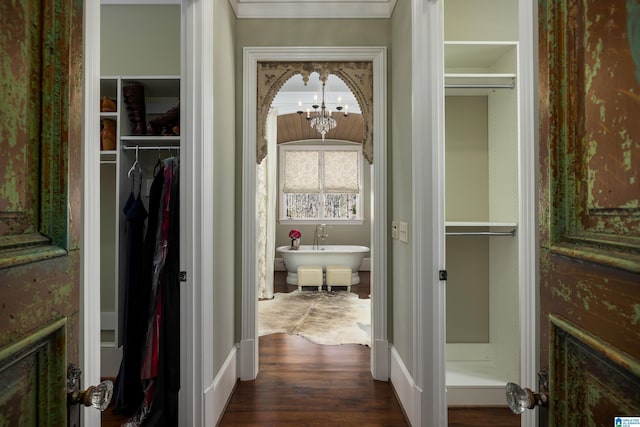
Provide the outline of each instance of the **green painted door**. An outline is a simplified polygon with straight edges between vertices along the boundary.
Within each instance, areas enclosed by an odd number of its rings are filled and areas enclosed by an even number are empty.
[[[82,96],[83,0],[3,0],[0,4],[0,309],[0,426],[62,426],[66,424],[66,366],[79,360],[79,317],[81,204]]]
[[[540,146],[540,258],[540,365],[549,370],[550,408],[542,411],[542,425],[562,426],[615,426],[616,418],[622,416],[640,417],[640,17],[640,3],[636,0],[539,0]]]

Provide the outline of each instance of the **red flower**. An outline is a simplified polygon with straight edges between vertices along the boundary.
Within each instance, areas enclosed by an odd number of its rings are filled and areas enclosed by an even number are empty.
[[[300,231],[296,229],[292,229],[289,234],[289,237],[292,239],[297,239],[301,238],[301,233]]]

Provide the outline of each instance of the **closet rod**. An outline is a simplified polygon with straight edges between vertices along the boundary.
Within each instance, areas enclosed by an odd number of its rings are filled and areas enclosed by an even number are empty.
[[[134,146],[122,145],[122,150],[137,150],[135,149],[144,150],[164,150],[162,149],[171,150],[179,150],[181,146]]]
[[[458,89],[514,89],[514,84],[465,84],[461,83],[457,84],[451,83],[449,84],[445,84],[445,88]]]
[[[499,232],[491,231],[464,232],[446,232],[445,234],[448,236],[515,236],[516,230],[514,229],[510,231]]]

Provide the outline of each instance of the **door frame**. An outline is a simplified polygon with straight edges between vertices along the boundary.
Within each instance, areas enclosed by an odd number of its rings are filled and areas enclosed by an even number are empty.
[[[82,217],[83,230],[81,252],[80,317],[80,360],[84,386],[99,384],[101,378],[100,317],[100,168],[96,167],[100,162],[99,145],[91,143],[96,139],[96,129],[100,128],[99,102],[100,98],[100,66],[101,4],[181,4],[181,34],[182,40],[181,93],[185,100],[181,122],[191,126],[180,125],[186,138],[193,141],[193,149],[187,144],[182,144],[181,169],[193,173],[185,173],[180,183],[180,191],[185,196],[180,208],[181,246],[180,270],[192,272],[187,282],[181,286],[181,367],[181,382],[179,402],[180,425],[201,425],[203,416],[202,382],[213,375],[202,366],[210,366],[212,341],[203,331],[213,320],[201,306],[202,301],[209,301],[205,297],[210,294],[207,288],[200,285],[202,278],[213,277],[209,264],[201,262],[199,253],[207,253],[212,239],[211,225],[201,219],[212,210],[208,198],[202,198],[201,194],[210,194],[210,186],[194,185],[200,178],[204,184],[212,181],[212,169],[202,163],[211,146],[210,120],[201,118],[211,116],[213,93],[209,79],[203,77],[212,67],[212,56],[206,44],[197,42],[201,38],[213,39],[213,31],[203,17],[214,14],[211,2],[176,0],[150,0],[126,1],[84,0],[84,99]],[[93,408],[82,407],[83,426],[101,426],[101,413]],[[201,241],[205,251],[197,245]]]
[[[386,47],[328,47],[244,47],[243,52],[243,114],[242,251],[242,310],[239,368],[241,380],[252,380],[257,377],[259,365],[258,326],[257,270],[256,221],[256,174],[257,66],[258,61],[371,61],[373,65],[373,138],[374,162],[372,166],[373,218],[371,222],[371,259],[372,325],[371,370],[374,379],[386,381],[389,377],[389,357],[390,353],[387,331],[387,184],[387,136]]]
[[[519,217],[518,221],[519,245],[519,270],[520,364],[520,385],[538,390],[538,379],[537,374],[540,364],[538,356],[539,318],[538,314],[539,276],[537,269],[538,259],[537,245],[538,215],[538,189],[537,182],[539,133],[538,128],[539,124],[537,112],[538,98],[538,3],[527,0],[519,0],[519,18],[518,26],[519,30],[517,83],[519,94],[518,104],[520,121],[518,127],[520,142],[519,146],[518,167],[520,177],[518,185],[519,197]],[[521,427],[537,427],[539,411],[531,410],[521,414]]]
[[[80,363],[83,375],[82,382],[83,387],[98,384],[101,378],[100,367],[100,213],[100,168],[95,166],[100,164],[99,144],[95,143],[97,131],[100,127],[99,105],[100,93],[100,0],[85,0],[84,11],[84,49],[83,53],[84,67],[84,116],[82,166],[83,171],[82,196],[82,233],[81,256],[80,311]],[[83,406],[82,415],[83,425],[101,425],[101,413],[93,408]]]
[[[423,1],[412,0],[412,77],[413,95],[412,142],[413,231],[414,353],[414,377],[416,388],[421,391],[413,404],[421,410],[412,411],[420,425],[447,425],[445,333],[445,284],[438,280],[438,270],[445,269],[444,184],[444,56],[444,0]],[[537,109],[537,3],[526,0],[519,0],[518,82],[519,134],[519,216],[518,220],[519,246],[519,273],[520,385],[537,389],[538,351],[538,321],[537,224],[537,194],[536,177],[538,153]],[[538,426],[538,410],[521,414],[521,426],[526,427]]]
[[[447,426],[445,331],[446,310],[446,282],[439,280],[439,270],[446,270],[445,257],[444,166],[444,7],[443,0],[428,1],[412,0],[412,91],[413,95],[412,124],[412,205],[413,228],[412,234],[413,296],[413,379],[415,383],[415,402],[411,402],[413,409],[406,411],[413,424],[424,426]]]

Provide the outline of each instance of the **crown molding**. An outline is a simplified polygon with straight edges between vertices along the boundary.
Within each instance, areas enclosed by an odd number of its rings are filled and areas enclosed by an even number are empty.
[[[290,0],[229,0],[237,18],[361,18],[390,18],[397,0],[363,0],[331,1],[309,0],[298,0],[294,2]]]

